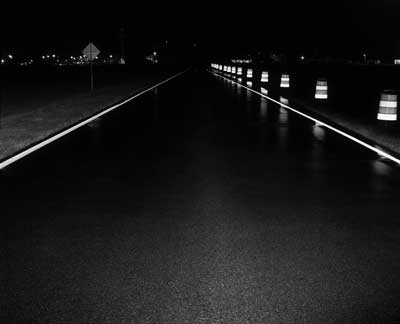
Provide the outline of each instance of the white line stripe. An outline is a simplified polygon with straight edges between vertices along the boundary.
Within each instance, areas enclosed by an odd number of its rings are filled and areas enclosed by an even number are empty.
[[[388,153],[376,148],[369,144],[355,137],[328,124],[308,115],[293,108],[276,100],[261,93],[245,86],[239,83],[226,78],[222,76],[220,76],[238,85],[267,99],[298,114],[317,123],[321,126],[323,126],[349,139],[375,152],[381,156],[385,157],[394,162],[400,165],[400,159],[397,158]],[[214,74],[216,73],[210,72]]]
[[[73,126],[54,135],[15,155],[5,160],[0,163],[0,169],[2,169],[17,161],[30,154],[45,146],[66,135],[76,130],[98,118],[112,111],[134,99],[144,94],[165,83],[175,78],[188,71],[189,69],[185,70],[185,71],[178,73],[167,79],[141,92],[134,95],[115,105],[110,107],[91,117]]]

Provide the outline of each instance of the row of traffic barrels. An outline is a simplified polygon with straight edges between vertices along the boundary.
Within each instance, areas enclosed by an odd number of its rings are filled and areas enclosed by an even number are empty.
[[[377,116],[377,120],[388,122],[397,121],[398,100],[398,96],[396,92],[392,90],[385,90],[381,93]],[[212,63],[211,67],[213,70],[238,79],[245,78],[250,86],[254,77],[254,72],[252,68],[244,68],[240,66],[234,66]],[[328,82],[325,78],[321,78],[316,81],[314,98],[318,100],[328,100]],[[290,88],[290,73],[281,73],[280,80],[280,88]],[[262,70],[257,81],[261,82],[261,85],[269,83],[269,72],[265,70]]]
[[[254,78],[253,68],[249,68],[245,69],[241,67],[222,65],[211,65],[215,69],[220,71],[224,73],[228,76],[238,77],[239,78],[244,77],[246,80],[251,82]],[[317,82],[315,96],[316,99],[328,99],[328,83],[326,79],[318,79]],[[280,80],[280,88],[290,88],[290,73],[282,73]],[[260,80],[261,84],[265,84],[269,83],[269,71],[261,71]]]

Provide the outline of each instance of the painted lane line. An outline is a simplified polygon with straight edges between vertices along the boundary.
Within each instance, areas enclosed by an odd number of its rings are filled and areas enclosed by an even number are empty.
[[[80,128],[98,118],[114,110],[136,98],[140,96],[181,75],[189,70],[188,69],[172,76],[147,89],[140,92],[122,101],[121,102],[103,110],[100,112],[72,126],[39,142],[28,148],[23,150],[16,154],[0,162],[0,170],[25,157],[30,154],[47,145],[55,141]]]
[[[217,76],[219,76],[236,84],[244,88],[265,98],[289,110],[302,116],[315,122],[320,126],[323,126],[351,140],[361,145],[383,157],[384,157],[400,165],[400,159],[396,158],[396,157],[369,144],[349,134],[330,125],[307,114],[293,108],[266,95],[230,79],[213,72],[209,72]]]

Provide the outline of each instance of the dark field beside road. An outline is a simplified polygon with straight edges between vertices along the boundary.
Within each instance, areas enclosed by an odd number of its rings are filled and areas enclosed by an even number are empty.
[[[5,84],[2,90],[1,124],[0,135],[0,160],[30,145],[119,101],[133,94],[167,78],[178,71],[178,67],[158,66],[147,65],[143,66],[109,65],[109,66],[94,66],[95,84],[95,90],[90,92],[90,75],[88,66],[68,67],[23,67],[2,70]]]

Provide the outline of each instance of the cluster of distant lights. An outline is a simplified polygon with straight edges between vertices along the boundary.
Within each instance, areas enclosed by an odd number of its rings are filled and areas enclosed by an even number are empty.
[[[71,56],[68,58],[64,59],[60,59],[56,54],[50,54],[52,55],[44,55],[40,58],[45,61],[50,61],[50,63],[56,63],[56,65],[81,65],[88,64],[89,62],[88,58],[84,55],[75,56]],[[113,55],[109,54],[107,58],[99,59],[99,56],[94,59],[96,62],[105,63],[110,63],[110,60],[113,60]]]
[[[7,58],[1,58],[0,60],[0,64],[2,65],[10,62],[14,62],[14,58],[13,55],[9,54],[5,57]],[[21,66],[27,66],[33,64],[33,59],[31,59],[17,63],[18,64]]]
[[[2,58],[0,61],[1,64],[5,64],[6,62],[6,60],[11,60],[9,61],[13,60],[13,56],[10,54],[9,53],[6,57],[6,59]]]
[[[155,64],[156,63],[158,63],[158,53],[155,51],[149,55],[144,58],[149,61],[150,61]]]
[[[253,63],[253,60],[249,59],[230,59],[231,63],[236,64],[249,64]],[[393,58],[392,64],[396,65],[400,65],[400,58],[395,58],[394,60]],[[306,57],[305,55],[301,55],[297,58],[301,61],[306,61]],[[373,63],[378,64],[382,64],[382,61],[378,59],[374,60],[373,59]],[[363,54],[363,57],[365,57],[365,54]]]
[[[42,56],[35,62],[41,61],[49,64],[61,66],[66,65],[79,65],[88,64],[89,60],[85,55],[73,56],[68,57],[63,59],[59,56],[55,54],[47,54]],[[3,64],[11,63],[16,64],[20,66],[28,66],[34,64],[35,61],[32,59],[25,59],[18,62],[16,60],[12,54],[8,54],[5,58],[0,58],[0,64],[5,65]],[[103,63],[113,63],[114,56],[111,54],[104,58],[95,57],[96,62]]]
[[[231,62],[235,64],[248,64],[252,63],[252,60],[248,59],[232,59]]]

